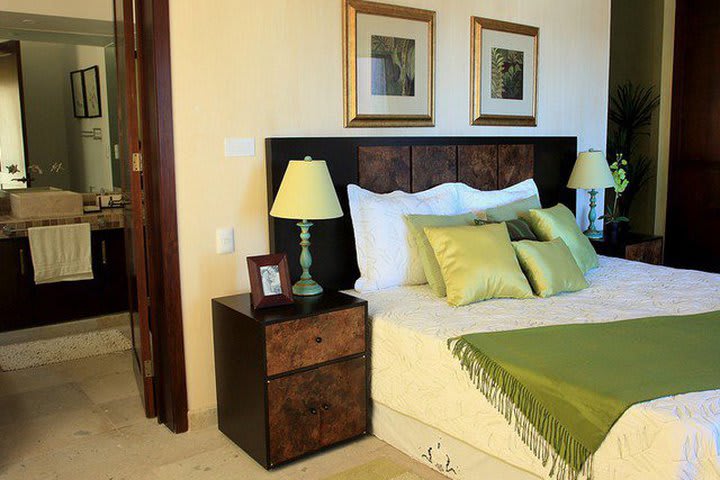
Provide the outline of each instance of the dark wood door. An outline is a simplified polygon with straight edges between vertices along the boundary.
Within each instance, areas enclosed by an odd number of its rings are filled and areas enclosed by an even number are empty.
[[[22,239],[0,239],[0,331],[7,331],[22,328],[28,316],[26,311],[29,304],[29,294],[32,283],[32,272],[27,242]]]
[[[716,0],[678,0],[677,4],[671,142],[666,239],[666,263],[672,266],[720,272],[720,249],[716,245],[720,234],[720,82],[720,3]]]
[[[141,61],[141,39],[138,33],[142,29],[137,25],[135,0],[115,0],[115,36],[119,100],[118,110],[120,155],[123,168],[123,199],[125,207],[125,220],[126,266],[128,274],[128,285],[134,359],[134,369],[147,418],[157,415],[154,378],[152,334],[150,326],[147,263],[146,221],[143,186],[142,160],[141,115],[143,110],[137,107],[144,101],[138,96],[142,90],[142,72],[138,65]]]
[[[305,453],[317,450],[321,446],[320,429],[320,410],[318,374],[317,369],[273,380],[268,383],[268,409],[270,453],[270,465],[275,465],[299,456]]]
[[[367,390],[365,370],[366,366],[366,360],[363,356],[348,361],[334,364],[319,369],[317,382],[320,387],[320,417],[321,421],[320,432],[321,446],[328,446],[343,440],[355,437],[364,433],[366,429],[367,409]]]

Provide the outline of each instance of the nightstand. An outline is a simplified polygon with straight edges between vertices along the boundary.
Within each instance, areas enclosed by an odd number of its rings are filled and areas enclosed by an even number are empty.
[[[295,304],[253,311],[249,294],[236,295],[212,300],[219,429],[261,465],[268,469],[367,433],[369,408],[369,333],[366,301],[339,292],[327,291],[321,295],[310,297],[295,297]]]
[[[621,258],[646,263],[658,265],[662,264],[663,244],[663,237],[659,236],[641,234],[629,233],[624,240],[617,242],[610,242],[605,240],[591,241],[597,253],[602,255]]]

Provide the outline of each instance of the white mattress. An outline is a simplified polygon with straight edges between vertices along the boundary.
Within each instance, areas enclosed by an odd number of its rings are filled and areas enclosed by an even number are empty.
[[[580,292],[543,299],[493,300],[455,309],[434,296],[427,286],[404,287],[359,294],[369,301],[369,312],[372,319],[372,398],[384,405],[436,428],[504,461],[544,478],[549,472],[523,443],[514,430],[473,385],[447,347],[447,339],[466,333],[506,330],[545,325],[600,322],[670,314],[687,314],[720,309],[720,275],[681,270],[601,257],[600,268],[589,273],[590,288]],[[594,480],[624,479],[720,479],[720,389],[661,398],[633,406],[616,423],[595,455]]]

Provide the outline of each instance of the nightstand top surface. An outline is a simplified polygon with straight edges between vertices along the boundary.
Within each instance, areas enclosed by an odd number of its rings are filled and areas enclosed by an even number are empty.
[[[627,233],[625,237],[617,244],[625,246],[637,244],[664,238],[661,236],[653,235],[649,234],[633,233]],[[604,238],[602,239],[593,239],[590,241],[594,244],[610,244],[612,243],[608,240]]]
[[[213,299],[213,303],[221,304],[237,311],[247,317],[264,324],[271,323],[320,314],[333,311],[365,305],[366,301],[362,299],[336,291],[326,291],[322,294],[308,297],[294,296],[294,304],[254,310],[251,305],[251,298],[249,293],[234,295]]]

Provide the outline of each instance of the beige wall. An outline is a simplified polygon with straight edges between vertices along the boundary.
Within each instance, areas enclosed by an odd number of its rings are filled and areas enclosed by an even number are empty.
[[[245,256],[268,252],[264,141],[267,136],[378,135],[578,135],[580,149],[605,148],[609,49],[609,0],[397,0],[393,3],[437,10],[436,108],[437,116],[435,128],[342,129],[341,0],[212,0],[199,5],[193,0],[170,0],[170,14],[180,260],[189,406],[192,413],[216,405],[210,299],[214,297],[248,290]],[[472,14],[540,26],[539,89],[539,123],[537,128],[472,127],[468,125],[469,85],[469,20]],[[226,137],[255,137],[257,152],[254,158],[224,158],[222,140]],[[215,255],[215,229],[226,226],[236,227],[236,254]]]
[[[659,110],[659,119],[658,158],[656,188],[656,203],[654,229],[654,234],[665,235],[667,206],[671,120],[674,51],[675,33],[675,22],[676,0],[664,0],[663,21],[662,64],[661,73],[661,102]]]
[[[649,131],[650,135],[639,138],[636,154],[646,154],[652,161],[652,180],[634,199],[630,214],[633,231],[664,233],[667,184],[667,174],[673,53],[675,0],[613,0],[612,5],[610,84],[612,93],[617,85],[629,81],[642,86],[653,85],[661,96],[661,106],[655,113]]]

